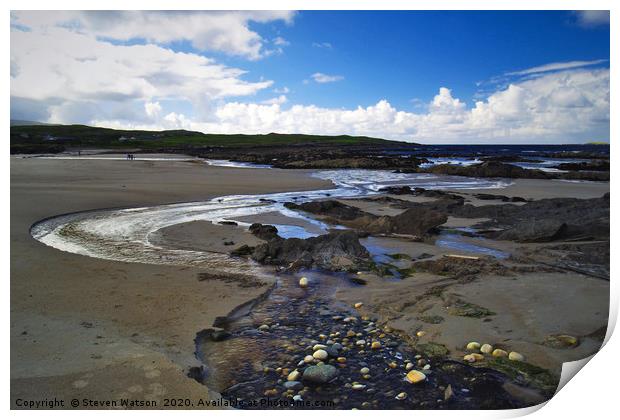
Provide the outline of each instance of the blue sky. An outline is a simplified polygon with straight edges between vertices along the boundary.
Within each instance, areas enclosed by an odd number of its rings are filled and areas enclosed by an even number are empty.
[[[600,12],[540,11],[525,12],[375,11],[356,12],[306,11],[298,12],[202,12],[191,13],[141,12],[13,12],[12,17],[11,46],[11,118],[135,128],[184,128],[207,132],[299,132],[321,134],[362,134],[409,141],[431,142],[510,143],[609,141],[609,13]]]

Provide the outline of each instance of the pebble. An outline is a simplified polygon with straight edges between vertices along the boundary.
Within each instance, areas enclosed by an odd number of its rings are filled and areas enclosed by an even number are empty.
[[[362,390],[366,388],[366,385],[360,384],[353,384],[352,387],[353,390]]]
[[[413,363],[409,362],[408,362],[405,367],[406,370],[408,371],[414,368],[416,366]]]
[[[370,371],[371,370],[367,367],[362,367],[364,368],[360,369],[360,373],[365,375],[369,373]]]
[[[264,396],[271,397],[277,396],[278,395],[278,391],[275,389],[269,389],[271,390],[267,390],[264,392]]]
[[[345,358],[347,357],[338,357],[337,360],[338,363],[345,363],[347,359]]]
[[[302,277],[299,281],[299,286],[303,288],[306,288],[308,285],[308,279],[306,277]]]
[[[470,351],[477,351],[481,348],[481,344],[477,342],[471,342],[467,344],[466,349]]]
[[[301,395],[295,395],[293,398],[293,400],[297,402],[299,401],[303,401],[303,399]]]
[[[323,349],[323,350],[327,348],[327,346],[322,344],[317,344],[313,346],[312,350],[315,351],[322,349]]]
[[[421,382],[425,380],[426,379],[426,375],[422,372],[415,370],[411,370],[411,371],[407,373],[406,378],[407,381],[413,384]]]
[[[424,331],[419,331],[416,333],[417,337],[422,337],[426,335],[426,332]]]
[[[259,325],[258,330],[263,331],[269,330],[270,327],[266,324],[264,324],[260,326]]]
[[[380,342],[376,341],[373,341],[371,345],[371,348],[374,349],[380,349],[382,347]]]
[[[477,362],[478,361],[484,360],[484,356],[481,354],[477,353],[473,353],[471,354]]]
[[[365,345],[366,343],[366,341],[364,340],[357,340],[356,343],[356,345],[361,346]]]
[[[282,385],[288,390],[298,391],[304,388],[301,382],[297,381],[287,381]]]
[[[525,359],[525,357],[519,353],[513,351],[508,354],[508,358],[511,360],[516,361],[524,361]]]
[[[392,369],[397,368],[397,366],[398,366],[396,362],[391,362],[387,365]]]
[[[487,354],[488,354],[492,353],[493,349],[493,347],[489,344],[483,344],[480,348],[480,352]]]
[[[431,365],[430,364],[426,364],[425,366],[424,364],[423,370],[426,370],[427,371],[431,369]]]
[[[325,350],[321,349],[319,349],[315,351],[312,356],[314,359],[321,360],[325,360],[328,358],[328,354]]]
[[[492,352],[492,356],[497,357],[507,357],[508,355],[508,353],[504,350],[500,349],[496,349]]]
[[[301,374],[298,370],[294,370],[288,374],[287,379],[289,381],[297,381],[300,379],[301,375]]]
[[[361,308],[363,305],[363,303],[362,302],[358,302],[354,304],[354,308],[357,309]]]
[[[303,362],[306,363],[312,363],[314,361],[314,357],[310,355],[306,355],[308,356],[305,356]]]
[[[474,354],[468,354],[463,357],[463,360],[469,363],[474,363],[476,362],[476,358],[472,355]]]
[[[453,394],[454,396],[452,388],[450,384],[449,383],[444,392],[444,400],[447,401],[452,398]]]
[[[407,394],[406,392],[402,392],[398,394],[395,398],[398,400],[402,400],[406,399],[408,395]]]

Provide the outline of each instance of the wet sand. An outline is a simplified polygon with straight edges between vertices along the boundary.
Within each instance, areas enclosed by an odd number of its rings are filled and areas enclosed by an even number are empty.
[[[212,325],[214,319],[267,290],[270,284],[252,285],[219,280],[198,281],[199,269],[105,261],[57,251],[32,239],[27,230],[34,221],[61,213],[108,207],[135,207],[174,202],[206,200],[220,195],[307,190],[329,187],[329,182],[309,177],[307,171],[242,169],[210,167],[195,162],[50,160],[11,158],[11,399],[57,396],[67,398],[100,398],[121,397],[159,399],[166,397],[208,398],[208,389],[185,376],[188,367],[199,364],[193,354],[195,333]],[[374,315],[413,338],[422,329],[427,335],[415,340],[420,343],[436,342],[445,345],[454,357],[461,358],[464,344],[471,340],[503,345],[526,355],[527,361],[558,373],[560,362],[582,358],[596,351],[601,343],[586,336],[606,325],[610,283],[576,273],[548,272],[504,276],[484,275],[469,283],[425,273],[415,273],[399,282],[364,273],[368,286],[340,289],[335,296],[348,303],[363,302],[362,314]],[[243,244],[254,245],[259,241],[240,226],[216,225],[206,222],[190,222],[162,229],[156,239],[187,249],[227,252]],[[517,180],[509,188],[459,191],[459,194],[489,193],[537,199],[548,197],[598,197],[609,190],[609,183],[575,183],[541,180]],[[417,257],[425,253],[437,258],[451,252],[432,243],[411,242],[392,238],[374,238],[373,243],[391,251]],[[447,315],[443,299],[455,296],[497,313],[490,320]],[[548,334],[571,334],[583,339],[577,348],[557,350],[539,344]],[[401,212],[384,204],[362,200],[345,200],[371,213],[391,215]],[[281,215],[271,213],[240,219],[244,222],[295,224]],[[444,296],[419,303],[421,295],[438,284],[447,284]],[[481,220],[451,218],[445,227],[463,227]],[[496,242],[492,246],[508,252],[517,252],[514,242]],[[420,321],[420,317],[443,317],[439,324]],[[468,197],[473,205],[501,203]],[[407,267],[410,261],[398,261],[399,266]],[[392,196],[399,199],[416,199],[405,196]]]
[[[329,188],[329,182],[309,177],[307,171],[262,170],[210,167],[200,163],[173,161],[141,161],[59,160],[11,157],[11,405],[17,399],[70,398],[109,399],[113,398],[152,399],[160,403],[165,397],[216,398],[216,394],[186,376],[187,368],[199,364],[194,357],[194,339],[197,332],[211,326],[215,317],[227,314],[235,307],[263,293],[270,286],[239,287],[229,281],[197,281],[201,269],[116,262],[91,258],[59,251],[39,243],[30,236],[29,228],[36,221],[59,214],[100,208],[145,206],[165,203],[204,200],[227,194],[246,194]]]

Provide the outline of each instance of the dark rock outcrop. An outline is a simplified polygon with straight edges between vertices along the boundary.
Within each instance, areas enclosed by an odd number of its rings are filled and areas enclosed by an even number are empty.
[[[596,161],[580,162],[572,162],[562,163],[554,167],[557,169],[571,171],[610,171],[610,162],[606,160],[594,160]]]
[[[347,205],[335,200],[326,200],[324,201],[313,201],[299,204],[288,202],[283,205],[287,208],[295,210],[301,210],[310,213],[335,219],[341,221],[354,220],[369,214],[356,207]]]
[[[511,240],[521,242],[547,242],[562,238],[565,234],[567,230],[567,224],[560,221],[551,219],[533,219],[529,221],[523,221],[516,224],[511,228],[501,232],[495,236],[496,239],[503,240]]]
[[[285,203],[286,208],[301,210],[328,218],[332,221],[357,230],[371,234],[391,234],[412,235],[420,237],[425,235],[431,230],[447,221],[446,215],[434,209],[422,206],[405,210],[402,214],[394,216],[379,216],[365,212],[355,207],[346,205],[334,200],[309,202],[301,204]]]
[[[371,254],[360,243],[357,234],[351,231],[339,231],[306,239],[292,238],[284,239],[277,235],[265,243],[254,247],[251,254],[251,258],[260,263],[274,265],[286,266],[290,269],[309,268],[322,268],[334,271],[353,270],[367,265]],[[255,229],[260,232],[264,229]]]
[[[249,232],[260,239],[267,241],[278,238],[278,231],[276,227],[271,225],[265,225],[258,223],[253,223],[249,228]]]
[[[514,165],[493,161],[487,161],[480,164],[465,166],[452,165],[446,164],[434,166],[426,169],[426,172],[437,174],[473,177],[508,178],[523,178],[546,179],[550,178],[549,174],[539,170],[525,169]]]

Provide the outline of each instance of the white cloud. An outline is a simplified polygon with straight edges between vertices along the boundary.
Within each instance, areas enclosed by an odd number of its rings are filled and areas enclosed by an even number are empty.
[[[332,49],[333,47],[331,43],[327,42],[313,42],[312,45],[313,47],[318,48]]]
[[[366,135],[408,141],[457,143],[496,142],[526,143],[531,142],[576,142],[599,138],[603,140],[609,140],[609,69],[594,70],[577,70],[548,74],[538,78],[511,85],[468,108],[464,102],[454,97],[449,89],[443,87],[429,104],[427,112],[417,113],[398,110],[386,100],[381,100],[374,105],[352,109],[323,108],[312,105],[294,105],[286,110],[278,104],[259,104],[231,102],[219,106],[215,111],[215,120],[210,122],[193,121],[191,129],[207,132],[238,133],[266,133],[270,132]]]
[[[275,104],[281,105],[287,102],[288,100],[286,96],[284,95],[280,95],[277,97],[262,101],[261,103],[270,105]]]
[[[200,55],[188,53],[180,53],[155,45],[115,45],[84,34],[57,27],[51,27],[43,31],[30,31],[12,30],[11,35],[12,64],[11,97],[23,100],[36,100],[56,107],[51,117],[51,122],[72,122],[70,109],[76,111],[81,119],[88,110],[99,114],[112,107],[118,108],[119,104],[137,101],[141,103],[164,99],[191,101],[196,107],[209,108],[208,102],[225,98],[252,95],[271,86],[273,82],[268,80],[249,82],[242,79],[245,71],[221,65],[210,59]],[[90,102],[89,106],[73,106]]]
[[[154,118],[158,117],[162,110],[162,108],[159,102],[146,102],[144,105],[145,111],[148,117],[153,118]]]
[[[506,75],[511,76],[517,76],[528,75],[538,73],[571,69],[585,67],[599,64],[607,62],[609,60],[599,59],[600,60],[582,61],[577,61],[561,62],[551,63],[522,70],[513,72],[506,73]]]
[[[276,88],[273,90],[275,93],[282,94],[286,94],[290,92],[290,90],[287,86],[280,88]]]
[[[610,25],[610,10],[585,10],[583,11],[576,11],[577,15],[578,23],[585,27],[604,25]]]
[[[290,44],[290,42],[285,39],[281,37],[277,37],[273,39],[273,44],[279,46],[289,46]]]
[[[265,40],[248,26],[250,22],[264,23],[278,21],[291,22],[295,12],[285,11],[256,11],[236,12],[214,11],[51,11],[18,11],[11,14],[12,24],[43,30],[59,27],[69,28],[77,32],[120,41],[139,40],[166,45],[175,41],[188,41],[197,49],[203,51],[220,51],[228,54],[242,56],[253,60],[261,58],[269,53],[263,50]]]
[[[329,83],[343,80],[344,78],[343,76],[337,75],[329,75],[318,72],[313,74],[310,77],[317,83]]]

